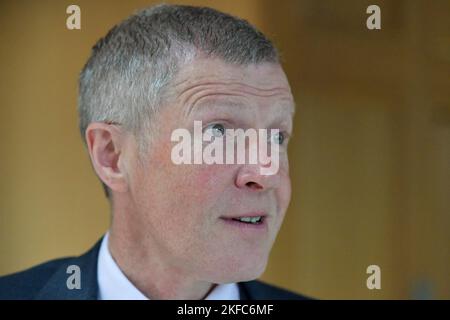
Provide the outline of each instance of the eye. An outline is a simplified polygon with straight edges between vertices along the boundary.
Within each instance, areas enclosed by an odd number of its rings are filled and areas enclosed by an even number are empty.
[[[273,135],[272,136],[272,141],[277,144],[282,145],[284,143],[285,139],[285,134],[283,132],[279,132]]]
[[[216,138],[222,137],[225,133],[225,128],[222,124],[216,123],[215,124],[211,124],[206,127],[205,130],[207,132],[211,135]]]

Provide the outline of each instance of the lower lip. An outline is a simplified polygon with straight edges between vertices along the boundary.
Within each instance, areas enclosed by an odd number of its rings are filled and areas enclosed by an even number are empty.
[[[267,217],[264,217],[262,221],[263,222],[257,223],[259,224],[246,223],[230,219],[221,218],[222,221],[226,224],[237,229],[239,229],[243,231],[250,231],[248,232],[255,231],[263,231],[267,230]]]

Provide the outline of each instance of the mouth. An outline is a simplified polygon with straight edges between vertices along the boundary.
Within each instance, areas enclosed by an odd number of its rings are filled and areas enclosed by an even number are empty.
[[[267,229],[267,215],[264,213],[250,213],[252,214],[247,214],[240,216],[221,217],[221,219],[229,225],[242,228],[248,230],[256,229],[254,230],[263,229]]]
[[[248,224],[259,224],[263,223],[264,219],[264,216],[255,216],[251,217],[243,217],[231,218],[231,220],[232,220]]]

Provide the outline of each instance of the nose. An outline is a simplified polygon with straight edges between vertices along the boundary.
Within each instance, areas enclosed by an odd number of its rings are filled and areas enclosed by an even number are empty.
[[[280,182],[280,178],[279,174],[265,175],[261,174],[260,165],[244,165],[240,167],[235,180],[235,184],[238,188],[243,189],[255,191],[264,191],[278,188]]]

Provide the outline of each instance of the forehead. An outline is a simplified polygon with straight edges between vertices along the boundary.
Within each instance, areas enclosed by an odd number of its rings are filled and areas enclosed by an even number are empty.
[[[252,84],[262,88],[281,87],[290,90],[288,82],[284,72],[279,64],[270,63],[266,63],[243,65],[238,65],[227,63],[220,59],[204,58],[202,59],[195,59],[183,65],[173,82],[174,88],[178,91],[182,91],[187,87],[202,81],[221,81],[232,81]]]
[[[174,80],[172,93],[177,100],[184,104],[192,105],[205,97],[211,98],[215,97],[224,96],[230,97],[234,96],[259,99],[275,102],[282,102],[283,105],[288,105],[293,113],[294,105],[293,99],[288,81],[284,72],[279,64],[267,63],[244,65],[245,66],[229,64],[220,59],[197,59],[183,66]]]

